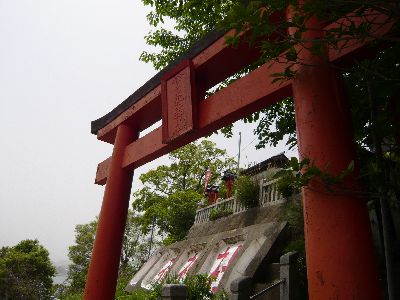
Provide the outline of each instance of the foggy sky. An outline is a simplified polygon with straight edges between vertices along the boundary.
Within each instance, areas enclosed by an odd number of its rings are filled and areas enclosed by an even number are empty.
[[[0,169],[0,246],[14,245],[23,239],[36,238],[50,251],[51,258],[55,261],[66,260],[68,246],[73,244],[75,225],[92,221],[99,212],[104,188],[93,184],[97,165],[111,154],[112,146],[96,140],[95,136],[90,134],[90,122],[105,114],[120,103],[156,73],[151,66],[138,60],[141,51],[150,48],[145,44],[144,37],[149,30],[145,16],[148,9],[136,0],[0,0]],[[256,151],[254,137],[251,132],[251,127],[241,124],[235,131],[234,138],[228,140],[220,136],[211,138],[221,147],[226,148],[231,155],[236,155],[238,150],[237,139],[239,129],[243,133],[242,149],[246,147],[242,156],[242,166],[254,161],[258,162],[282,151],[283,147]],[[133,188],[138,187],[138,174],[168,160],[164,157],[136,170]]]

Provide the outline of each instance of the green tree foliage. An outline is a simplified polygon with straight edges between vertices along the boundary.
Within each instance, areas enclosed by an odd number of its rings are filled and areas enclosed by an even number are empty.
[[[398,1],[373,0],[361,1],[333,1],[315,0],[307,1],[305,6],[299,6],[298,1],[285,0],[267,1],[229,1],[217,2],[214,10],[206,10],[214,1],[181,0],[171,2],[175,9],[166,11],[162,7],[164,1],[142,1],[146,5],[151,5],[153,9],[149,14],[149,19],[156,18],[159,22],[150,22],[157,32],[165,18],[171,19],[173,24],[187,24],[187,26],[178,26],[168,32],[168,35],[178,35],[191,41],[180,48],[168,45],[170,56],[165,56],[163,43],[156,36],[149,45],[159,46],[162,52],[155,52],[148,61],[161,68],[189,47],[197,37],[204,35],[209,28],[236,28],[238,32],[251,28],[251,35],[244,38],[262,51],[262,57],[254,66],[250,66],[221,85],[224,86],[265,61],[282,61],[292,65],[306,63],[298,60],[298,52],[306,48],[317,54],[327,48],[342,49],[357,41],[373,40],[371,48],[384,42],[387,47],[375,56],[365,59],[361,58],[349,67],[335,66],[342,74],[349,100],[354,131],[353,135],[358,147],[362,178],[371,195],[381,195],[386,194],[393,208],[399,206],[400,186],[397,179],[400,172],[400,122],[400,106],[398,100],[400,96],[400,50],[398,34],[400,27],[400,13]],[[291,97],[245,118],[245,122],[257,122],[255,132],[259,141],[257,147],[276,146],[278,142],[285,141],[290,148],[296,146],[295,118],[293,98]],[[356,22],[354,18],[348,18],[346,23],[337,24],[337,27],[325,30],[323,38],[312,40],[302,40],[302,33],[307,30],[306,21],[313,16],[330,23],[351,12],[360,22]],[[372,28],[386,26],[389,22],[393,23],[391,32],[380,37]],[[282,74],[277,74],[275,80],[295,76],[295,72],[289,68]],[[291,20],[285,19],[285,10],[288,5],[292,6],[294,13]],[[240,40],[239,36],[234,36],[226,42],[236,45]],[[231,126],[222,130],[227,136],[231,135]],[[386,20],[376,18],[377,13],[387,16]],[[291,35],[287,34],[288,27],[296,33]],[[272,23],[270,16],[275,13],[276,17]],[[201,30],[188,24],[197,24]],[[369,156],[365,151],[376,153]],[[282,12],[281,17],[276,12]]]
[[[144,186],[143,188],[134,193],[133,209],[140,214],[139,220],[144,231],[147,232],[150,226],[154,221],[157,226],[160,234],[168,234],[167,241],[172,242],[183,239],[193,223],[198,202],[202,199],[202,194],[204,186],[204,172],[209,168],[212,172],[212,177],[210,183],[216,182],[219,178],[222,171],[233,167],[234,161],[226,155],[226,151],[216,148],[214,143],[208,140],[204,140],[200,142],[189,144],[181,148],[170,153],[169,157],[172,162],[170,166],[163,165],[140,176],[140,179]]]
[[[147,44],[157,47],[161,51],[151,52],[143,51],[140,57],[140,59],[146,62],[151,62],[157,70],[161,69],[177,58],[180,54],[184,52],[198,40],[211,30],[215,28],[216,24],[228,13],[229,9],[234,1],[219,0],[211,1],[187,1],[175,0],[171,1],[151,0],[142,0],[143,4],[153,7],[152,11],[148,13],[147,18],[148,22],[154,29],[146,37]],[[173,29],[163,24],[168,20],[172,20],[175,24]]]
[[[259,186],[251,177],[247,176],[241,176],[237,178],[236,186],[237,194],[237,198],[241,205],[242,205],[247,208],[249,208],[254,207],[258,205],[259,193]]]
[[[77,225],[75,228],[75,244],[69,247],[69,251],[68,256],[72,263],[69,267],[68,274],[68,280],[69,284],[64,293],[69,295],[82,292],[85,286],[86,278],[92,253],[92,251],[97,225],[97,220],[96,220],[86,224]],[[137,220],[132,211],[129,211],[128,214],[123,241],[120,263],[120,275],[131,274],[137,271],[146,260],[148,252],[148,242],[137,224]]]
[[[96,220],[89,223],[76,225],[75,230],[75,244],[69,247],[68,257],[72,263],[69,267],[68,274],[68,280],[70,284],[70,290],[74,292],[81,292],[84,288],[92,251],[94,239],[96,231],[97,224],[97,220]]]
[[[0,299],[50,299],[53,280],[52,279],[55,274],[55,269],[50,260],[48,251],[41,245],[38,240],[24,240],[13,247],[2,247],[0,250]]]
[[[289,236],[288,243],[283,251],[285,253],[296,251],[299,255],[296,266],[297,272],[297,299],[308,299],[307,279],[306,264],[305,242],[304,235],[304,217],[302,205],[299,200],[293,198],[293,201],[289,201],[284,204],[284,208],[282,217],[282,221],[288,221],[288,232]]]
[[[168,276],[161,282],[154,284],[151,289],[147,290],[143,289],[139,289],[135,290],[132,294],[128,294],[125,292],[120,293],[116,299],[121,300],[157,300],[161,299],[162,286],[165,284],[175,284],[182,283],[187,286],[187,300],[203,300],[207,299],[212,300],[227,300],[228,296],[226,292],[222,291],[215,294],[211,293],[211,286],[212,278],[205,274],[198,274],[196,275],[190,275],[185,278],[183,282],[175,276]]]
[[[147,260],[149,252],[150,240],[149,242],[150,237],[145,235],[141,230],[139,220],[137,215],[131,210],[129,210],[126,224],[122,247],[120,263],[120,277],[127,274],[130,276],[138,270]],[[152,244],[153,242],[152,248],[157,242],[153,239]]]
[[[259,62],[236,75],[233,79],[238,78],[261,63],[271,60],[285,61],[294,64],[302,63],[297,58],[298,51],[308,47],[314,52],[320,52],[324,48],[347,48],[354,40],[363,41],[370,38],[393,43],[399,42],[397,32],[399,28],[400,12],[397,1],[374,0],[360,1],[347,1],[343,0],[333,1],[317,0],[307,1],[306,5],[300,6],[297,1],[290,0],[236,1],[229,0],[221,1],[175,0],[170,2],[142,0],[144,4],[153,7],[148,16],[149,23],[154,29],[146,37],[146,41],[149,45],[156,46],[156,51],[152,53],[142,52],[141,59],[154,65],[156,69],[160,69],[175,59],[190,47],[193,43],[212,29],[218,28],[224,30],[236,28],[238,33],[251,27],[250,42],[261,50],[262,56]],[[255,131],[259,139],[258,148],[263,148],[268,145],[276,146],[278,142],[285,141],[290,148],[296,146],[294,109],[292,97],[268,107],[244,119],[247,122],[258,122]],[[363,16],[360,23],[351,18],[340,26],[325,31],[324,38],[312,41],[311,45],[306,46],[306,41],[302,39],[302,33],[307,30],[306,21],[313,15],[327,22],[333,22],[343,15],[353,11],[356,17]],[[389,22],[394,22],[392,33],[380,38],[371,30],[372,26],[383,26]],[[382,76],[385,72],[378,74],[369,68],[369,73],[374,73],[379,81],[384,81],[388,84],[398,82],[399,77]],[[360,73],[356,70],[343,70],[344,75],[352,73],[357,76],[348,76],[349,81],[360,80]],[[285,20],[285,10],[289,4],[296,12],[290,20]],[[353,111],[368,109],[369,105],[359,102],[362,98],[355,98],[357,106]],[[359,121],[356,126],[368,124],[368,116],[364,116],[363,120],[358,119],[362,116],[357,114],[353,119]],[[397,58],[382,67],[395,70],[399,56],[393,55]],[[290,68],[283,74],[275,74],[282,78],[295,75]],[[239,36],[235,35],[228,42],[234,45],[240,41]],[[377,12],[387,16],[387,20],[383,21],[375,18]],[[230,125],[221,131],[229,137],[232,133]],[[270,16],[281,11],[281,15],[272,22]],[[297,32],[292,35],[284,34],[289,28]],[[350,84],[350,88],[356,90],[362,88],[356,84]],[[221,85],[224,86],[232,80],[228,80]],[[165,20],[173,21],[164,25]],[[380,90],[380,84],[374,84]],[[256,39],[261,42],[255,43]],[[172,29],[170,23],[174,24]],[[364,89],[364,99],[366,94]],[[365,126],[361,128],[365,131]]]
[[[189,190],[185,191],[178,191],[174,193],[167,198],[168,203],[166,206],[166,214],[164,215],[165,225],[165,230],[169,235],[170,242],[178,241],[184,239],[191,226],[193,225],[195,217],[195,213],[199,203],[202,198],[199,193]]]

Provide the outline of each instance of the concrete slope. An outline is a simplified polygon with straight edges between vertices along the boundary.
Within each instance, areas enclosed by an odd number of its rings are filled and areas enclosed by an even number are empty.
[[[229,292],[230,283],[236,278],[244,275],[252,277],[265,259],[278,239],[283,233],[286,223],[279,220],[281,205],[253,208],[241,213],[233,215],[210,222],[195,225],[190,229],[187,239],[159,249],[145,264],[128,284],[127,290],[131,291],[140,287],[145,288],[157,281],[161,281],[168,274],[173,274],[181,278],[193,274],[208,274],[216,278],[211,287],[214,292],[223,289]]]

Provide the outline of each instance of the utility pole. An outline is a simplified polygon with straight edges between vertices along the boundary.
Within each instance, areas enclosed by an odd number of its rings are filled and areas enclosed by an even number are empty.
[[[152,245],[153,241],[154,230],[155,222],[155,216],[153,216],[151,228],[151,235],[150,237],[149,246],[147,260],[150,258]]]
[[[237,169],[237,175],[239,175],[240,158],[241,152],[241,132],[239,132],[239,138],[238,149],[239,147],[238,154]]]

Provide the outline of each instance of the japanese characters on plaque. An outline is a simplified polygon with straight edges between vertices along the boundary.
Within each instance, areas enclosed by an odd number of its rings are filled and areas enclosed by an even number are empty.
[[[189,60],[186,60],[172,70],[166,73],[161,80],[162,119],[162,137],[163,143],[168,143],[183,136],[193,130],[197,127],[197,112],[195,87],[194,78],[194,70],[192,64]]]

